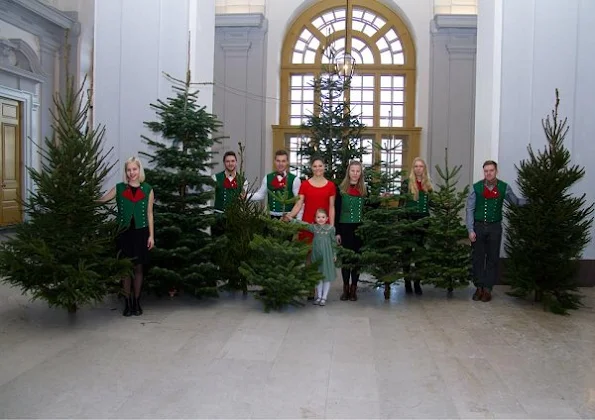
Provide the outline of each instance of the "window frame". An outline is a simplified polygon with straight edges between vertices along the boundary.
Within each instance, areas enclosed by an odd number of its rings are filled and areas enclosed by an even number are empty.
[[[308,137],[308,131],[290,123],[291,111],[291,76],[301,74],[314,74],[316,78],[322,71],[322,62],[323,46],[340,38],[346,38],[346,49],[351,51],[351,38],[346,35],[351,28],[354,8],[369,10],[387,23],[371,37],[362,32],[354,31],[350,35],[367,43],[374,54],[375,64],[366,64],[356,63],[356,74],[374,76],[374,113],[373,126],[366,126],[361,136],[372,138],[375,144],[380,144],[382,138],[394,136],[403,139],[403,169],[407,169],[413,158],[419,156],[420,146],[421,128],[415,126],[416,88],[416,53],[411,34],[404,22],[396,12],[378,2],[371,2],[364,0],[353,0],[346,5],[344,0],[324,0],[314,4],[294,20],[286,34],[282,48],[280,72],[280,88],[279,125],[273,125],[273,150],[287,149],[286,139],[293,135]],[[380,127],[381,76],[403,76],[405,80],[404,90],[403,127]],[[404,64],[380,64],[380,55],[375,43],[394,27],[398,35],[404,54]],[[304,29],[308,29],[320,42],[314,64],[293,64],[292,60],[295,44]],[[346,8],[346,29],[335,31],[326,36],[311,23],[320,16],[337,8]],[[375,147],[374,162],[380,161],[380,151]],[[320,98],[315,97],[313,102],[318,103]]]

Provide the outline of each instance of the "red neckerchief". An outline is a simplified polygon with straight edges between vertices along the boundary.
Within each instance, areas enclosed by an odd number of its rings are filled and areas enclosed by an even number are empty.
[[[238,185],[237,184],[237,176],[233,176],[235,177],[230,181],[229,177],[224,173],[225,178],[223,183],[223,187],[226,189],[237,189]]]
[[[347,194],[351,196],[361,196],[361,194],[358,189],[354,186],[352,186],[350,185],[347,191]]]
[[[492,189],[490,190],[487,185],[487,182],[484,181],[483,196],[483,197],[487,199],[491,199],[498,198],[500,194],[498,189],[497,186],[497,179]]]
[[[425,191],[423,187],[423,186],[422,182],[416,179],[416,182],[418,191]]]
[[[272,180],[271,184],[274,190],[285,189],[287,182],[287,177],[286,175],[282,175],[279,173],[275,173]]]
[[[132,189],[129,184],[124,191],[123,190],[122,196],[132,202],[135,203],[142,200],[146,197],[143,191],[139,186],[135,194],[133,196]]]

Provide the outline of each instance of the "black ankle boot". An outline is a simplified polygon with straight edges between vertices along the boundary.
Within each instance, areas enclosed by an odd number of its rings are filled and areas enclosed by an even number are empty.
[[[132,306],[131,297],[125,297],[125,306],[122,315],[126,317],[128,317],[132,315]]]
[[[349,284],[345,284],[344,282],[343,287],[343,292],[339,299],[342,301],[347,301],[349,298]]]
[[[420,281],[415,281],[414,284],[414,290],[416,295],[422,295],[423,293],[421,288]]]
[[[136,316],[138,316],[142,315],[143,312],[141,307],[140,304],[140,297],[136,297],[134,298],[133,299],[133,303],[132,314]]]
[[[405,280],[405,288],[406,294],[412,294],[413,292],[412,285],[410,280]]]

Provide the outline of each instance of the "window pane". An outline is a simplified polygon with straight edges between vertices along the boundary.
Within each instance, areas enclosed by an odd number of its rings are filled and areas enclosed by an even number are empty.
[[[389,43],[398,38],[398,37],[394,29],[390,29],[386,34],[385,37]]]
[[[370,49],[366,47],[365,49],[361,51],[362,63],[363,64],[374,64],[374,58],[373,54]]]
[[[373,27],[369,25],[366,25],[363,30],[363,32],[367,35],[371,37],[372,36],[378,31]]]
[[[295,64],[302,64],[303,62],[303,54],[298,53],[294,52],[293,54],[292,63]]]
[[[361,102],[362,100],[362,91],[358,90],[353,90],[352,88],[351,95],[351,101],[354,102]]]
[[[383,137],[381,141],[381,149],[380,154],[382,171],[384,171],[390,175],[398,175],[403,168],[403,164],[402,160],[403,156],[403,139],[392,137]],[[399,192],[401,177],[397,176],[393,184],[389,188],[388,192],[395,193]]]
[[[383,38],[380,38],[376,43],[377,46],[380,51],[388,50],[389,48],[388,42]]]
[[[385,51],[381,53],[381,64],[393,64],[393,56],[391,52],[389,51]]]
[[[404,58],[404,54],[402,53],[398,53],[396,54],[395,54],[393,59],[394,63],[395,64],[399,65],[403,65],[405,61]]]
[[[311,64],[315,63],[315,59],[316,55],[314,51],[308,50],[305,52],[304,59],[304,63],[307,64]]]
[[[361,92],[363,93],[363,98],[360,99],[364,101],[365,102],[373,102],[374,100],[374,93],[375,92],[366,90],[366,91]]]
[[[304,90],[303,93],[303,100],[307,102],[313,102],[314,100],[314,93],[313,89],[308,89],[310,90]]]
[[[363,31],[365,24],[362,22],[358,21],[354,21],[352,25],[354,31],[356,31],[363,32]]]

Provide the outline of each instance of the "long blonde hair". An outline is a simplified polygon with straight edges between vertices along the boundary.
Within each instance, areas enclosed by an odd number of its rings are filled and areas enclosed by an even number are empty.
[[[417,181],[414,169],[416,162],[421,162],[424,166],[421,183],[424,191],[429,192],[433,190],[433,189],[426,162],[420,157],[416,157],[413,161],[411,167],[408,180],[409,180],[409,193],[412,194],[415,201],[419,201],[419,191],[417,185]]]
[[[123,179],[126,184],[128,181],[127,173],[126,172],[128,165],[132,164],[136,164],[138,166],[139,170],[139,176],[138,178],[140,183],[144,182],[145,180],[145,172],[142,163],[140,159],[134,156],[129,158],[124,162],[124,164]]]
[[[367,195],[367,191],[364,180],[364,168],[361,162],[357,161],[351,161],[348,166],[346,172],[345,176],[339,187],[342,193],[347,193],[350,186],[350,179],[349,174],[351,166],[359,166],[361,170],[361,173],[358,181],[355,187],[358,191],[362,197]]]

